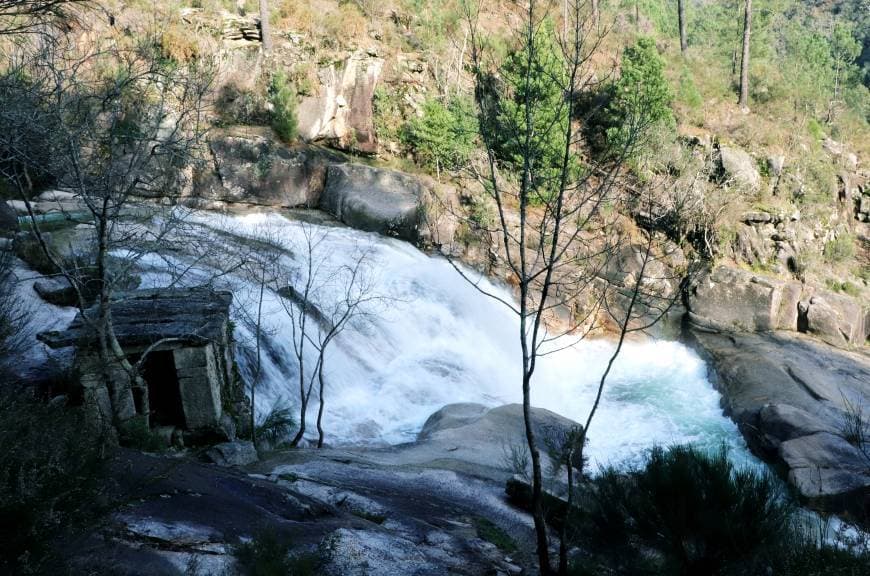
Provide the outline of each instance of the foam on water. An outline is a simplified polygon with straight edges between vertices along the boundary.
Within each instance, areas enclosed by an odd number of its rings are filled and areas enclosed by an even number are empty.
[[[447,403],[476,402],[491,406],[521,401],[518,320],[504,305],[478,292],[443,259],[428,256],[403,242],[344,228],[333,228],[321,246],[331,267],[350,263],[361,247],[367,251],[376,272],[376,292],[391,299],[368,325],[344,332],[334,343],[328,358],[325,427],[331,444],[398,443],[413,440],[428,416]],[[726,444],[740,461],[750,458],[740,433],[719,407],[720,397],[708,380],[706,366],[694,352],[677,342],[626,343],[609,379],[598,414],[590,430],[589,456],[597,463],[633,461],[654,444],[693,442],[710,448]],[[579,421],[584,421],[613,343],[598,340],[584,342],[541,359],[532,386],[532,403]],[[293,352],[292,325],[277,294],[267,289],[262,307],[266,344],[257,404],[260,414],[282,399],[294,404],[298,396],[298,369]],[[202,213],[196,217],[204,226],[241,236],[256,236],[264,232],[288,249],[288,259],[296,258],[303,237],[301,224],[273,213],[226,217]],[[254,334],[248,322],[237,322],[236,335],[242,349],[238,355],[243,374],[252,375]],[[237,278],[232,281],[237,305],[255,311],[259,287]],[[509,299],[508,293],[482,279],[485,288]],[[316,414],[316,398],[310,415]]]

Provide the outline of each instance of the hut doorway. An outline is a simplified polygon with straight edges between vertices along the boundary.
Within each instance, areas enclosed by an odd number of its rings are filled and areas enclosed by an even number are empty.
[[[183,406],[173,353],[170,349],[169,351],[154,351],[148,354],[143,365],[142,375],[148,387],[148,393],[150,420],[152,426],[175,426],[181,428],[185,428],[185,419]]]

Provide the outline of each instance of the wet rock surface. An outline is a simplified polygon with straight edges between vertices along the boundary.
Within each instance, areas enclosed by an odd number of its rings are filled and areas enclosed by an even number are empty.
[[[430,422],[426,440],[399,447],[277,451],[252,466],[229,468],[202,463],[191,456],[159,456],[121,449],[111,463],[120,498],[129,504],[68,551],[71,565],[102,573],[147,575],[235,573],[234,547],[266,528],[290,542],[291,554],[314,553],[323,561],[318,573],[326,575],[469,575],[516,574],[531,566],[533,534],[530,518],[507,504],[503,479],[512,473],[504,467],[496,474],[470,475],[458,470],[457,460],[473,458],[471,429],[515,432],[521,421],[517,405],[492,410],[455,404]],[[496,525],[517,548],[505,551],[482,537],[477,528],[482,520]],[[502,452],[502,444],[491,439],[476,444],[494,464]],[[543,427],[570,423],[544,411],[536,411],[536,422]],[[456,458],[449,444],[464,436],[469,447]]]
[[[864,353],[846,352],[799,334],[780,332],[763,334],[741,333],[715,333],[694,329],[691,337],[715,368],[725,408],[737,423],[754,452],[777,467],[805,500],[835,511],[850,511],[860,516],[870,511],[870,446],[860,444],[850,433],[849,421],[857,414],[870,412],[870,358]]]

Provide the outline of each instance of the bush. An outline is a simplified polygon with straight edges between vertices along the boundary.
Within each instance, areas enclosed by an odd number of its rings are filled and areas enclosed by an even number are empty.
[[[835,238],[825,243],[823,250],[825,260],[830,263],[840,263],[849,260],[855,256],[854,236],[847,234],[840,234]]]
[[[492,136],[497,155],[516,172],[528,165],[531,182],[528,201],[533,204],[543,203],[558,187],[566,143],[569,114],[564,87],[569,84],[562,53],[558,44],[552,22],[548,20],[537,28],[531,44],[525,43],[510,53],[502,69],[502,76],[509,93],[500,96],[496,117],[481,116],[481,121],[486,132]],[[531,119],[531,135],[527,127],[527,116]],[[568,170],[580,169],[575,164]],[[499,82],[493,81],[493,91]],[[534,55],[529,62],[529,51]],[[530,136],[527,146],[526,135]],[[528,108],[526,102],[533,103]],[[570,161],[575,162],[573,154]]]
[[[464,98],[452,98],[446,106],[436,99],[428,99],[423,106],[423,117],[412,119],[407,125],[403,135],[403,142],[413,150],[415,156],[422,165],[440,172],[441,169],[456,169],[467,163],[472,152],[478,129],[476,120],[471,102]]]
[[[291,432],[295,427],[295,420],[294,420],[291,407],[282,404],[278,404],[270,410],[263,422],[256,427],[256,438],[258,442],[264,442],[273,447],[288,439]]]
[[[156,432],[149,427],[147,419],[144,415],[136,415],[126,421],[118,424],[119,441],[121,445],[148,452],[157,452],[167,447],[161,439]]]
[[[296,116],[296,93],[290,84],[286,75],[282,72],[278,72],[272,78],[268,90],[269,100],[273,108],[271,114],[271,126],[282,141],[290,143],[297,139],[298,127]]]
[[[289,555],[290,542],[285,538],[280,537],[274,530],[261,530],[251,542],[243,543],[236,547],[235,552],[242,574],[249,576],[313,576],[317,574],[318,560],[316,556],[309,554],[293,557]]]
[[[104,485],[100,434],[81,410],[38,401],[26,389],[13,390],[6,386],[0,393],[0,573],[41,573],[50,558],[50,542],[62,532],[74,532],[100,513],[96,498]]]
[[[14,243],[14,248],[15,254],[37,272],[48,275],[57,273],[57,267],[53,264],[51,259],[47,256],[35,236],[30,235],[17,238]],[[52,257],[57,258],[57,254],[52,254]]]
[[[657,130],[664,128],[670,131],[675,130],[675,121],[670,106],[673,99],[673,94],[664,75],[664,62],[658,53],[654,41],[650,38],[643,37],[625,50],[622,60],[620,77],[612,88],[612,93],[607,112],[609,126],[607,130],[608,147],[611,154],[616,156],[631,155],[647,146],[649,140]]]
[[[623,474],[610,467],[593,481],[581,504],[581,530],[610,562],[651,567],[654,573],[688,575],[721,573],[726,570],[752,568],[782,546],[788,536],[792,509],[784,499],[777,481],[769,475],[750,469],[735,469],[723,450],[710,456],[691,447],[677,446],[667,450],[654,448],[644,468]],[[654,551],[652,556],[640,550]]]
[[[12,269],[12,254],[3,250],[0,254],[0,390],[9,384],[11,369],[19,354],[25,351],[33,343],[30,339],[32,335],[29,323],[29,310],[21,301],[15,290],[15,279]]]

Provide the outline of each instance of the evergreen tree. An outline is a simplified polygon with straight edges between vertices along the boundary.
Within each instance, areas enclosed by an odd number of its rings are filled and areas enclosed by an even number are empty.
[[[412,148],[417,159],[420,163],[439,172],[443,169],[457,169],[467,162],[473,149],[475,137],[478,131],[477,122],[471,102],[463,98],[454,98],[446,106],[436,99],[427,100],[424,104],[422,117],[411,120],[407,125],[404,136],[405,143]]]
[[[528,162],[528,177],[533,181],[527,188],[534,197],[527,198],[533,205],[542,202],[550,192],[557,187],[564,158],[569,119],[569,107],[566,98],[568,80],[560,48],[557,43],[552,22],[546,20],[525,37],[520,46],[509,54],[502,69],[503,82],[512,89],[512,95],[499,101],[497,152],[501,160],[519,173]]]
[[[644,37],[625,50],[621,65],[621,74],[613,89],[613,93],[608,109],[608,115],[610,126],[607,130],[608,143],[614,152],[621,153],[627,147],[631,147],[626,152],[630,154],[645,146],[656,129],[661,127],[670,128],[674,125],[674,118],[670,106],[674,95],[664,75],[664,62],[658,53],[654,41],[650,38]]]

